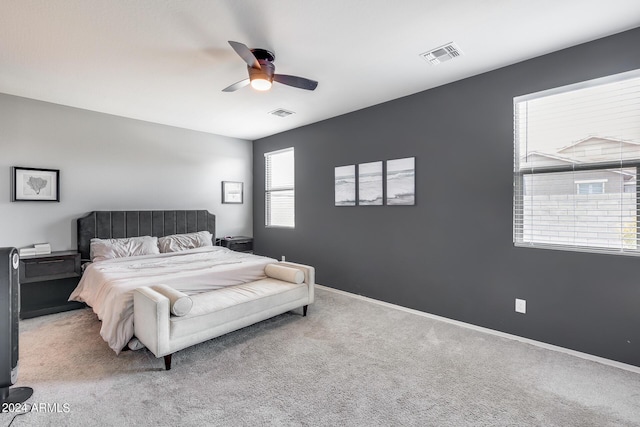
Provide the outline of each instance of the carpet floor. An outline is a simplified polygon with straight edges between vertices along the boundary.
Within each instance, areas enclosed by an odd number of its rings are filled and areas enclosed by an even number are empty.
[[[122,352],[118,357],[99,337],[100,323],[89,308],[21,321],[19,385],[33,387],[29,413],[0,413],[0,426],[29,426],[254,426],[258,425],[325,426],[640,426],[640,375],[603,364],[405,312],[324,289],[317,289],[316,300],[305,317],[297,310],[175,353],[171,371],[164,371],[164,363],[146,350]]]

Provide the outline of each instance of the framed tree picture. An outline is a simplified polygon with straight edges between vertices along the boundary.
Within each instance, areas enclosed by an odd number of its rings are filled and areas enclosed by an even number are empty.
[[[243,182],[222,181],[222,203],[229,204],[243,204]]]
[[[27,167],[11,167],[11,202],[22,201],[49,201],[60,202],[60,186],[59,179],[60,171],[55,169],[25,168]]]

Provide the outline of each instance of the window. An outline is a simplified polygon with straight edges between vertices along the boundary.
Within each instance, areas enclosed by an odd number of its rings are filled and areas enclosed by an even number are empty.
[[[286,227],[293,228],[295,225],[295,203],[294,166],[294,147],[267,153],[265,153],[265,223],[266,227]]]
[[[638,228],[638,188],[636,181],[640,164],[640,70],[514,98],[514,245],[581,251],[617,253],[640,255]]]
[[[601,180],[597,181],[576,181],[577,189],[577,194],[604,194],[605,190],[604,184],[607,180]]]

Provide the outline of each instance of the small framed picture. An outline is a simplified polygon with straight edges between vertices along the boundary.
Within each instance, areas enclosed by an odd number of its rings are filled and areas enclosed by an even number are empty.
[[[243,182],[222,181],[222,203],[231,204],[243,204]]]
[[[355,165],[335,167],[335,206],[356,206],[356,172]]]
[[[59,177],[60,171],[55,169],[25,168],[27,167],[11,167],[11,201],[51,201],[60,202],[60,188]]]
[[[358,205],[362,206],[371,205],[383,205],[383,165],[382,161],[375,161],[377,162],[364,163],[358,164]]]
[[[415,205],[415,157],[396,159],[387,161],[386,176],[386,191],[387,205]]]

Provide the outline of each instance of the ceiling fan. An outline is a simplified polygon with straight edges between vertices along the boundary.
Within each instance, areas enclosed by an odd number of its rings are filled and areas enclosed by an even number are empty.
[[[233,41],[228,42],[238,55],[246,62],[249,74],[249,78],[242,80],[231,85],[222,90],[224,92],[232,92],[250,84],[255,90],[265,91],[270,89],[274,81],[297,88],[314,91],[319,82],[296,76],[280,74],[275,74],[275,66],[273,63],[275,57],[274,53],[264,49],[250,49],[245,45],[241,43]]]

